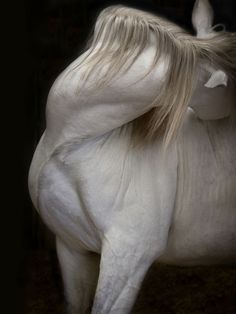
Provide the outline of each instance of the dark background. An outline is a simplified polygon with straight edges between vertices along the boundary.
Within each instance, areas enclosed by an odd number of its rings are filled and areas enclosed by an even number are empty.
[[[5,84],[3,93],[6,99],[2,104],[2,109],[7,110],[2,116],[2,138],[3,156],[5,160],[2,164],[2,169],[6,174],[3,196],[6,205],[2,206],[2,212],[7,218],[2,218],[3,228],[2,260],[6,263],[2,269],[6,279],[4,286],[4,291],[9,298],[5,298],[7,311],[3,313],[27,313],[26,304],[29,298],[26,287],[31,278],[29,274],[32,268],[41,266],[31,258],[35,252],[43,252],[50,255],[55,253],[53,237],[42,223],[32,205],[28,194],[27,183],[27,176],[30,163],[34,151],[45,126],[45,118],[44,114],[47,96],[51,85],[60,72],[83,50],[86,40],[92,29],[93,24],[99,11],[104,7],[111,4],[120,3],[151,11],[165,16],[192,32],[191,21],[191,11],[195,0],[177,0],[115,1],[90,0],[86,1],[74,0],[34,0],[24,1],[8,2],[7,9],[2,10],[3,18],[2,30],[4,34],[1,39],[3,52],[2,65],[3,70],[1,74]],[[236,31],[235,10],[235,0],[211,0],[215,13],[215,23],[225,23],[227,30]]]

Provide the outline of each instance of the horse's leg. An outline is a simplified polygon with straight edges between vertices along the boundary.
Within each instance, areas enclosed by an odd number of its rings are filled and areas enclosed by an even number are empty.
[[[130,313],[142,283],[144,277],[148,269],[158,256],[162,254],[163,249],[162,245],[159,246],[156,240],[145,238],[140,239],[143,233],[140,233],[138,238],[134,239],[128,238],[124,236],[123,231],[115,231],[112,237],[107,236],[103,243],[98,284],[92,310],[92,314],[112,314],[110,313],[123,314]],[[152,245],[155,249],[149,249]],[[149,239],[153,244],[148,243]]]
[[[92,314],[123,314],[130,313],[145,275],[151,264],[163,254],[167,246],[169,230],[171,224],[176,192],[177,162],[176,154],[169,154],[166,158],[164,163],[157,160],[157,164],[155,170],[158,174],[158,180],[153,180],[153,184],[150,184],[153,174],[150,167],[146,168],[142,167],[141,177],[136,177],[130,182],[129,189],[123,200],[123,208],[114,216],[111,226],[103,233],[99,278],[92,310]],[[158,154],[154,154],[157,159]]]
[[[57,252],[62,274],[65,292],[66,301],[67,305],[67,314],[77,314],[90,313],[89,309],[91,308],[92,303],[94,296],[97,283],[100,258],[97,254],[93,253],[85,252],[80,252],[72,250],[66,246],[63,242],[57,239]]]

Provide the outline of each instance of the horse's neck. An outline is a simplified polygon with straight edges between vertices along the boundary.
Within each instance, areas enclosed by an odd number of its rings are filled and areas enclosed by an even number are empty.
[[[144,76],[150,68],[155,54],[155,47],[150,47],[144,51],[126,73],[121,75],[106,87],[102,87],[94,92],[90,91],[83,86],[82,91],[78,93],[78,88],[81,79],[80,77],[81,73],[76,68],[67,74],[67,72],[58,79],[51,90],[47,105],[47,127],[46,136],[50,138],[50,142],[57,143],[67,142],[73,139],[81,140],[96,137],[111,131],[137,118],[149,110],[157,92],[162,82],[166,69],[166,62],[161,60],[155,68],[148,75]]]

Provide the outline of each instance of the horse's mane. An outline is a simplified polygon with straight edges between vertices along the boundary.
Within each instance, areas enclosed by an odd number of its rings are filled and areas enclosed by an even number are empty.
[[[98,83],[94,88],[107,85],[116,75],[122,71],[127,71],[143,51],[148,43],[151,32],[154,36],[158,43],[153,63],[147,73],[151,72],[154,66],[158,63],[160,56],[168,56],[169,62],[164,85],[166,87],[159,90],[153,103],[154,107],[146,117],[145,128],[142,124],[142,131],[144,136],[151,138],[160,131],[164,129],[165,137],[165,144],[169,143],[176,133],[180,125],[188,104],[190,100],[196,79],[196,73],[197,65],[204,63],[209,64],[215,68],[224,70],[234,81],[236,70],[236,33],[220,32],[214,33],[206,39],[200,39],[189,34],[181,28],[173,23],[147,12],[131,8],[120,6],[112,6],[103,10],[98,17],[93,36],[89,42],[88,47],[88,52],[85,57],[79,65],[80,68],[84,66],[84,81],[86,81],[94,71],[98,71],[103,70],[103,74]]]

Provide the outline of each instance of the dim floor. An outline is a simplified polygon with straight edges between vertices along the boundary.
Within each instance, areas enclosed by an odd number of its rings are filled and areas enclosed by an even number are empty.
[[[236,314],[236,266],[218,267],[197,267],[193,268],[179,267],[173,267],[154,264],[146,276],[132,314],[219,314]],[[30,253],[29,266],[29,270],[27,284],[27,313],[32,314],[63,314],[63,294],[61,280],[56,258],[55,253],[46,251],[34,251]]]

